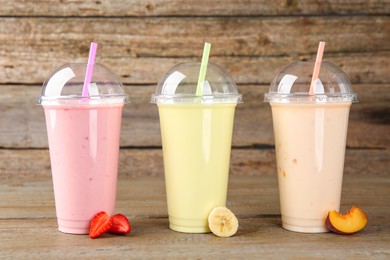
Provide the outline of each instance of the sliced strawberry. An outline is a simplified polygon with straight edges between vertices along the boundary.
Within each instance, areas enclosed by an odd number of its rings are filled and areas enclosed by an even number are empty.
[[[126,234],[130,233],[131,229],[130,223],[129,222],[125,215],[119,214],[117,214],[112,217],[113,221],[113,224],[109,230],[110,233],[119,234]]]
[[[106,213],[107,212],[101,211],[103,212],[100,212],[92,219],[90,227],[90,231],[89,234],[91,238],[96,238],[100,236],[102,234],[108,231],[112,226],[114,222],[113,223],[113,218]]]

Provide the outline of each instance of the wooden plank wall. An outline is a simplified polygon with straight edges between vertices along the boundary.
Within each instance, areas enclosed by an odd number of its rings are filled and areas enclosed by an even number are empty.
[[[231,172],[238,175],[237,167],[246,167],[248,175],[265,174],[255,170],[258,164],[268,165],[271,173],[275,167],[271,113],[269,105],[263,102],[263,98],[273,77],[280,68],[293,61],[314,60],[319,40],[327,42],[324,59],[336,63],[348,74],[358,95],[360,102],[352,106],[347,141],[346,174],[368,173],[389,174],[390,125],[390,4],[388,0],[357,1],[341,0],[218,0],[140,0],[104,1],[58,0],[37,1],[19,0],[0,0],[0,180],[24,176],[50,176],[50,167],[43,109],[34,104],[44,80],[57,67],[65,63],[86,61],[91,40],[99,43],[97,61],[106,65],[119,75],[131,100],[124,110],[121,139],[120,175],[162,175],[161,141],[157,108],[149,101],[157,83],[168,69],[179,62],[200,60],[204,41],[213,43],[210,60],[223,66],[230,72],[243,96],[244,103],[238,106],[235,120]],[[374,163],[382,165],[379,169],[372,172],[370,165]]]

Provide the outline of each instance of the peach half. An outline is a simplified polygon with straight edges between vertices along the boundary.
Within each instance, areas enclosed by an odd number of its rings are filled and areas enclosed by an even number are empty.
[[[326,220],[326,224],[327,228],[333,232],[340,234],[353,234],[361,230],[367,225],[368,219],[364,211],[358,207],[354,206],[345,214],[341,214],[334,210],[329,212]]]

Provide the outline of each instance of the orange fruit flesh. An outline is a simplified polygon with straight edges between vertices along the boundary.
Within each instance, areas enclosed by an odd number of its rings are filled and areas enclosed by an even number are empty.
[[[333,232],[344,234],[351,234],[355,233],[359,231],[365,227],[368,221],[367,217],[365,212],[358,207],[353,206],[348,212],[344,214],[340,214],[334,210],[329,212],[328,219],[329,224],[330,223],[331,227],[329,227]]]

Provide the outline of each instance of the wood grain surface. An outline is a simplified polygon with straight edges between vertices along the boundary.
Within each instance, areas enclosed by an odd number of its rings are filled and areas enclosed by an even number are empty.
[[[49,153],[48,149],[0,149],[0,183],[14,182],[28,180],[46,180],[51,178],[51,173]],[[148,176],[154,177],[159,176],[164,176],[162,151],[160,148],[154,149],[147,149],[121,149],[119,161],[119,176],[133,178]],[[230,167],[230,174],[233,176],[259,176],[272,175],[276,176],[276,161],[274,149],[258,149],[248,148],[246,149],[232,149]],[[390,154],[389,150],[383,149],[347,149],[345,155],[344,174],[355,176],[361,175],[374,176],[390,176]]]
[[[33,105],[42,83],[55,68],[65,63],[86,61],[90,41],[99,42],[97,61],[110,67],[122,79],[132,103],[126,106],[124,111],[121,141],[121,147],[161,147],[157,108],[148,103],[157,83],[168,69],[180,62],[199,61],[204,40],[213,44],[210,60],[221,65],[232,75],[244,97],[244,103],[237,107],[233,146],[238,147],[273,146],[271,114],[268,104],[262,102],[264,93],[275,74],[284,66],[293,61],[313,60],[320,40],[327,41],[325,59],[338,65],[348,74],[359,97],[360,103],[352,106],[347,145],[356,148],[388,148],[390,143],[388,134],[389,128],[390,51],[388,47],[390,40],[390,20],[387,1],[324,1],[242,1],[228,0],[212,6],[195,1],[174,0],[166,1],[47,1],[38,3],[33,1],[1,1],[0,16],[0,148],[47,148],[47,142],[42,109]]]
[[[348,210],[352,204],[358,204],[368,212],[369,220],[368,225],[360,232],[351,236],[344,236],[331,233],[315,234],[304,234],[287,231],[281,228],[276,176],[232,176],[229,183],[228,206],[238,217],[240,226],[237,234],[230,238],[219,238],[211,234],[190,234],[180,233],[169,230],[166,207],[164,179],[157,177],[123,178],[119,180],[117,204],[117,211],[130,217],[132,232],[125,236],[104,235],[94,241],[86,235],[68,235],[57,231],[52,185],[50,181],[25,181],[17,183],[0,184],[0,196],[5,199],[0,201],[0,248],[2,258],[27,258],[31,259],[54,258],[108,258],[112,259],[135,258],[205,258],[221,259],[223,258],[236,259],[244,257],[248,259],[267,258],[328,258],[332,259],[341,258],[363,258],[386,259],[390,254],[390,230],[388,204],[387,200],[389,181],[388,176],[372,178],[366,175],[360,176],[349,175],[344,178],[344,184],[342,204],[342,211]]]
[[[199,61],[202,52],[203,42],[207,40],[212,43],[212,48],[210,60],[224,67],[238,84],[269,83],[278,71],[292,61],[303,60],[314,60],[319,40],[328,42],[324,58],[340,66],[348,75],[353,83],[390,83],[390,78],[388,73],[390,52],[387,46],[390,41],[390,16],[360,17],[303,17],[211,17],[206,19],[193,17],[183,18],[174,17],[132,18],[80,18],[12,17],[0,18],[0,83],[27,84],[41,84],[54,69],[65,63],[86,62],[90,40],[99,42],[97,61],[108,66],[119,76],[125,84],[156,84],[174,64],[189,61]]]
[[[47,137],[43,107],[35,105],[35,98],[40,95],[40,86],[35,85],[27,86],[3,85],[0,89],[0,110],[2,115],[0,119],[0,147],[13,148],[48,148]],[[390,113],[389,107],[390,101],[390,84],[359,84],[352,87],[358,94],[359,103],[353,104],[351,108],[347,142],[348,147],[383,149],[390,147],[390,137],[389,133]],[[251,147],[261,145],[270,146],[274,145],[270,104],[263,102],[264,93],[268,91],[269,85],[239,85],[238,89],[243,95],[244,104],[239,104],[236,110],[233,140],[233,147]],[[150,103],[150,98],[156,87],[152,85],[140,86],[126,86],[125,90],[130,97],[131,104],[126,104],[123,114],[121,140],[121,147],[161,147],[161,138],[159,124],[158,109],[156,105]]]
[[[323,1],[307,0],[276,0],[272,1],[264,0],[247,0],[243,1],[231,0],[217,1],[213,4],[206,0],[200,0],[196,1],[188,0],[129,0],[117,1],[113,0],[99,1],[65,0],[48,0],[44,1],[14,0],[12,1],[0,0],[0,15],[11,16],[88,16],[218,16],[279,15],[300,15],[349,14],[385,14],[390,12],[390,8],[387,0],[378,0],[372,1],[358,0],[354,1],[340,0],[327,0]]]

